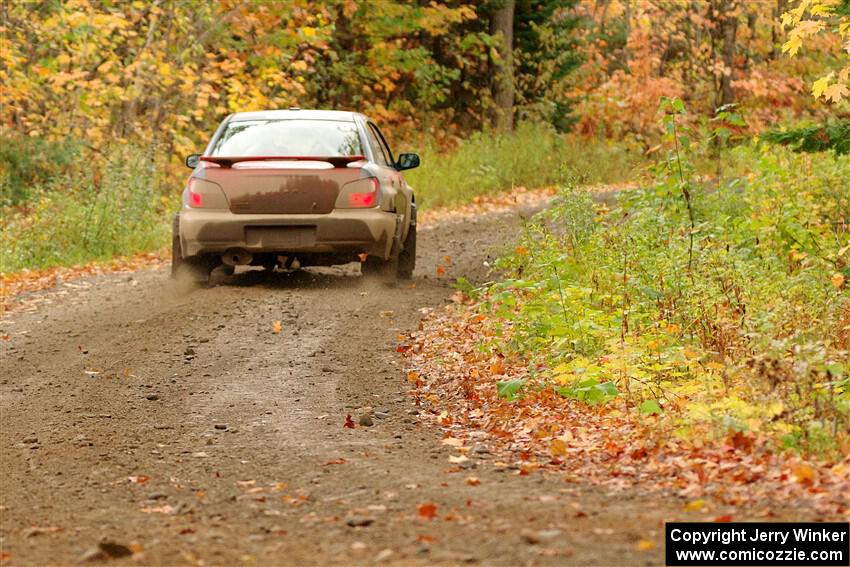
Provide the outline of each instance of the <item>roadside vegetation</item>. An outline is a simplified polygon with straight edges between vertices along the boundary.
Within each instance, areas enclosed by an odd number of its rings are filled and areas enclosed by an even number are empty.
[[[478,309],[493,320],[495,335],[481,345],[490,352],[510,358],[521,358],[528,369],[528,378],[498,386],[504,397],[515,398],[545,388],[591,405],[614,404],[642,414],[656,414],[679,435],[722,439],[734,432],[774,434],[779,446],[834,457],[850,449],[850,238],[850,193],[847,189],[850,160],[832,153],[802,154],[762,143],[736,148],[734,156],[751,164],[751,171],[742,177],[702,180],[695,178],[688,135],[674,127],[685,111],[678,101],[668,102],[667,157],[651,168],[655,181],[620,195],[613,201],[597,202],[585,191],[566,184],[553,207],[533,219],[515,248],[497,264],[510,275],[506,280],[467,293],[476,298]]]

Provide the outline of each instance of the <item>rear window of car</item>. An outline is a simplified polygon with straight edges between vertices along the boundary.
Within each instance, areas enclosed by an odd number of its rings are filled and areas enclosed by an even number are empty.
[[[363,155],[359,134],[354,122],[327,120],[287,119],[285,120],[250,120],[229,122],[216,142],[212,152],[213,156],[339,156]]]

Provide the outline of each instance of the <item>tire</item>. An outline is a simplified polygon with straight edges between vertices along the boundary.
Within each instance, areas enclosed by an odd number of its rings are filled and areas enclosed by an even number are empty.
[[[412,279],[416,260],[416,239],[417,239],[415,218],[410,225],[407,235],[403,243],[402,248],[399,254],[398,263],[398,278],[404,280]]]
[[[215,266],[208,257],[202,256],[187,258],[183,257],[179,231],[179,215],[175,215],[172,227],[172,255],[170,276],[174,279],[185,279],[195,283],[203,285],[209,282],[210,273]]]
[[[172,249],[171,268],[170,275],[172,279],[177,278],[179,273],[182,269],[183,264],[182,251],[179,234],[179,215],[175,215],[172,224]]]

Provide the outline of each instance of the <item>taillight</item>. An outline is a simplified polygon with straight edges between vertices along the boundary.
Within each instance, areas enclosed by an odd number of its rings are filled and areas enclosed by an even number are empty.
[[[221,186],[214,182],[196,177],[189,178],[186,194],[186,204],[192,208],[215,209],[224,209],[228,208],[228,203]]]
[[[349,206],[353,208],[369,208],[374,207],[377,203],[377,198],[379,186],[378,178],[373,177],[361,180],[357,183],[364,185],[363,189],[369,189],[368,192],[359,191],[349,193]]]

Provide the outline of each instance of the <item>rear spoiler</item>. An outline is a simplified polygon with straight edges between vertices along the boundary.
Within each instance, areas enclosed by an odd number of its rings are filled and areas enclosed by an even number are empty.
[[[366,160],[366,156],[359,155],[355,156],[262,156],[225,157],[201,156],[199,159],[206,162],[218,164],[222,167],[229,168],[235,163],[251,161],[322,161],[330,163],[336,168],[346,167],[350,163]]]

